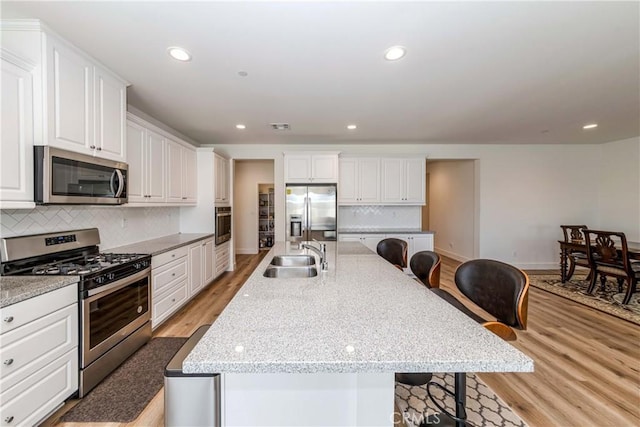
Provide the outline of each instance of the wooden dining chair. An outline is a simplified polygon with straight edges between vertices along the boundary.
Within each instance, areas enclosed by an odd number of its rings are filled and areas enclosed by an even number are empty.
[[[587,256],[589,261],[593,268],[593,272],[587,292],[591,294],[595,289],[598,275],[600,276],[601,288],[604,289],[606,285],[607,275],[617,279],[619,292],[622,292],[622,285],[626,280],[627,284],[626,292],[622,303],[627,305],[636,289],[637,283],[640,278],[640,263],[631,262],[628,251],[628,244],[625,234],[621,232],[594,230],[587,230],[583,230],[586,238]]]
[[[586,245],[583,251],[575,248],[573,248],[567,255],[567,259],[569,263],[569,268],[566,276],[566,280],[570,279],[574,273],[576,265],[591,269],[588,259],[587,260]],[[564,243],[574,243],[580,245],[585,245],[585,238],[582,230],[587,229],[587,225],[561,225],[564,237]]]

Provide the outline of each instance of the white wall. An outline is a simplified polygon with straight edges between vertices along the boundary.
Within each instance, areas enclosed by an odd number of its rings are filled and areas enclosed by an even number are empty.
[[[254,254],[258,252],[258,184],[274,183],[274,160],[235,160],[235,166],[233,200],[234,241],[235,247],[235,253],[246,254]]]
[[[0,214],[1,236],[5,237],[98,227],[101,240],[100,249],[105,250],[119,246],[177,233],[181,230],[179,225],[180,209],[175,207],[131,208],[120,206],[109,207],[87,206],[39,206],[33,209],[25,210],[2,210]]]
[[[599,224],[598,187],[585,178],[585,170],[597,170],[601,153],[601,145],[531,145],[403,144],[390,143],[369,145],[278,145],[221,145],[216,147],[232,158],[273,158],[275,162],[275,184],[276,198],[281,197],[281,202],[276,204],[276,240],[284,240],[284,204],[283,151],[304,150],[340,150],[344,154],[421,155],[431,160],[446,159],[477,159],[476,184],[479,198],[476,202],[479,213],[477,220],[478,257],[498,259],[525,268],[555,268],[558,264],[558,249],[557,240],[561,237],[559,225],[566,222],[575,222],[593,224]],[[637,182],[635,192],[640,187]]]
[[[623,231],[629,241],[640,242],[640,137],[628,139],[600,145],[601,155],[593,171],[595,177],[599,171],[598,201],[599,213],[599,225],[600,229]]]
[[[474,160],[455,160],[453,161],[431,161],[427,163],[427,172],[429,176],[429,197],[428,204],[430,224],[429,228],[435,232],[435,250],[439,253],[461,261],[465,261],[474,258],[475,234],[474,224],[476,215],[475,208],[475,173]]]

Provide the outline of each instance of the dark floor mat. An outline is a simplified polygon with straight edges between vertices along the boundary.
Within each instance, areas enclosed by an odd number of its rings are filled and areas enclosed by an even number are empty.
[[[124,423],[134,421],[163,386],[164,382],[164,368],[173,356],[185,342],[188,338],[162,337],[153,339],[140,349],[89,393],[74,407],[61,418],[61,422],[115,422]]]

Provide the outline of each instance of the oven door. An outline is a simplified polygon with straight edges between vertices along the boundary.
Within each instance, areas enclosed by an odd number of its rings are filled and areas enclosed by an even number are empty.
[[[216,223],[215,240],[216,246],[227,241],[231,239],[231,214],[230,210],[225,212],[218,212],[216,215]]]
[[[127,164],[66,151],[46,146],[35,146],[35,201],[39,204],[122,204],[127,202]]]
[[[102,287],[90,290],[88,296],[82,300],[82,317],[81,332],[82,346],[81,367],[84,368],[150,320],[150,268]]]

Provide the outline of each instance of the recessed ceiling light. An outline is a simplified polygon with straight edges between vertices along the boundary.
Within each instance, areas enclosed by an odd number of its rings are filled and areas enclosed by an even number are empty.
[[[236,127],[238,129],[246,129],[246,125],[242,124],[237,124]]]
[[[187,62],[191,60],[191,54],[186,50],[180,47],[169,47],[167,50],[168,54],[173,58],[180,61]]]
[[[351,124],[347,126],[347,129],[351,130],[355,130],[357,127],[357,125],[353,124]]]
[[[386,60],[391,61],[395,61],[401,59],[406,53],[406,48],[402,46],[392,46],[386,50],[384,56]]]
[[[246,77],[248,76],[248,72],[241,70],[242,71],[238,71],[238,75],[242,77]]]
[[[591,129],[599,127],[597,123],[593,123],[591,124],[590,124],[583,126],[583,129],[588,130],[586,129]]]

